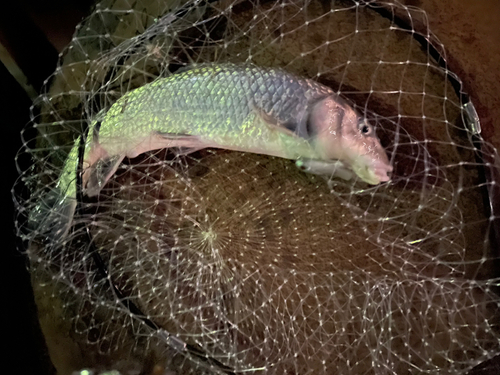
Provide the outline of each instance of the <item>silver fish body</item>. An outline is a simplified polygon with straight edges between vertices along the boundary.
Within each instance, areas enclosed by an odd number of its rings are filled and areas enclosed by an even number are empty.
[[[96,195],[113,173],[125,156],[132,158],[146,151],[170,147],[181,147],[193,150],[210,147],[257,153],[298,160],[342,160],[364,181],[373,184],[388,180],[392,168],[383,149],[370,126],[359,114],[329,88],[312,80],[297,77],[281,69],[263,68],[252,65],[216,64],[197,67],[158,80],[127,93],[114,104],[106,114],[86,160],[86,165],[93,166],[101,159],[108,159],[108,168],[98,168],[92,177],[90,171],[83,176],[88,195]],[[365,124],[372,134],[363,134],[359,124]]]
[[[280,153],[298,154],[295,150],[277,150],[282,144],[275,144],[274,135],[279,132],[289,136],[291,132],[301,136],[298,140],[308,147],[308,152],[313,152],[312,148],[303,141],[307,138],[306,127],[311,104],[334,93],[328,88],[309,79],[298,79],[279,69],[267,69],[244,65],[223,64],[203,66],[175,74],[167,78],[161,79],[125,94],[108,112],[99,130],[99,142],[110,154],[116,154],[130,148],[131,140],[144,138],[153,133],[160,135],[184,135],[202,138],[204,143],[217,144],[226,148],[270,154]]]
[[[84,153],[82,183],[85,193],[90,196],[98,194],[125,157],[132,158],[144,152],[163,148],[180,147],[191,151],[210,147],[270,155],[299,161],[297,165],[307,172],[338,176],[345,179],[351,178],[354,173],[367,183],[376,184],[388,180],[392,167],[371,125],[350,106],[329,88],[312,80],[298,77],[280,69],[258,67],[253,65],[215,64],[192,68],[158,80],[129,92],[119,99],[107,112],[101,111],[90,125]],[[48,194],[44,210],[37,207],[33,222],[39,224],[40,232],[57,239],[63,239],[68,232],[76,205],[76,181],[78,165],[78,138],[67,158],[55,189]]]

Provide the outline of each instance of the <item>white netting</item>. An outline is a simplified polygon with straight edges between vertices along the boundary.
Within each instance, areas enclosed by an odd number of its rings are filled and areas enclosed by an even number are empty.
[[[178,373],[355,374],[461,374],[500,352],[500,331],[497,323],[499,302],[490,237],[495,217],[484,197],[494,183],[484,180],[486,165],[480,160],[496,160],[496,151],[483,141],[473,144],[464,109],[446,74],[450,75],[413,36],[420,35],[445,54],[428,29],[424,12],[394,2],[332,1],[218,1],[104,0],[80,26],[33,110],[32,129],[22,134],[26,144],[18,158],[29,157],[33,165],[22,173],[15,196],[19,211],[18,228],[27,245],[41,315],[57,315],[57,329],[69,336],[78,348],[79,360],[59,371],[84,367],[119,370],[124,374],[170,372]],[[358,181],[326,180],[300,171],[291,160],[211,149],[187,155],[177,154],[175,149],[147,153],[125,161],[97,198],[83,197],[65,243],[52,243],[26,224],[26,216],[53,190],[71,146],[101,111],[106,110],[126,92],[192,64],[207,62],[245,63],[282,68],[301,77],[312,78],[350,98],[371,121],[395,168],[391,182],[373,186]],[[391,19],[396,13],[415,27],[406,31]],[[389,18],[379,15],[378,9],[386,9]],[[29,198],[20,189],[26,185]]]

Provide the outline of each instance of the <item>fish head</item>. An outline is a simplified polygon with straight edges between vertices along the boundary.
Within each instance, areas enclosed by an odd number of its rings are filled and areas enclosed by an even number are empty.
[[[344,100],[337,96],[330,95],[315,104],[310,114],[308,128],[311,141],[321,158],[325,160],[340,160],[350,167],[363,181],[373,185],[390,180],[390,175],[393,170],[386,153],[379,140],[372,125],[351,106]]]

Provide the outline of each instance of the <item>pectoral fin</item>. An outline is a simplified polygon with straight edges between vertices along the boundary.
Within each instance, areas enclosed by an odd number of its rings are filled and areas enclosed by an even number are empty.
[[[277,119],[263,111],[256,110],[256,120],[260,120],[264,124],[273,131],[279,132],[292,137],[300,137],[297,133],[297,125],[294,121],[282,122],[278,121]]]
[[[296,160],[296,166],[305,172],[320,175],[334,177],[338,177],[345,180],[349,180],[353,178],[354,172],[346,166],[343,162],[338,160],[326,161],[306,159]]]

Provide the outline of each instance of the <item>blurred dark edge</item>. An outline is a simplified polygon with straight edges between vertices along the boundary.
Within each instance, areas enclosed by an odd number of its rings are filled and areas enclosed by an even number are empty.
[[[2,128],[1,138],[2,182],[1,206],[4,217],[1,258],[2,292],[2,327],[4,342],[1,352],[0,374],[44,375],[55,374],[39,324],[26,258],[22,253],[21,244],[15,235],[14,220],[14,207],[11,190],[19,174],[14,161],[15,156],[22,145],[20,133],[29,121],[29,114],[31,103],[27,93],[11,74],[5,64],[0,62],[0,108]],[[34,89],[39,92],[44,82],[55,70],[58,57],[58,50],[70,41],[74,28],[93,2],[88,0],[14,0],[1,3],[0,12],[0,42]],[[22,169],[26,169],[28,165],[22,165]],[[30,160],[23,160],[25,164]]]
[[[1,207],[4,215],[5,231],[2,239],[4,248],[1,252],[2,282],[2,300],[4,317],[2,326],[6,328],[6,335],[4,335],[4,349],[2,355],[3,359],[0,363],[0,372],[4,373],[5,369],[12,369],[19,374],[33,374],[42,375],[55,373],[50,362],[44,340],[39,325],[29,276],[26,266],[26,260],[19,250],[14,230],[14,207],[10,191],[17,177],[17,171],[14,161],[15,155],[21,146],[20,131],[29,120],[29,109],[31,102],[26,93],[12,76],[4,65],[0,63],[0,111],[3,123],[1,137],[2,142],[1,151],[3,166],[2,200]]]
[[[496,375],[500,374],[500,355],[498,355],[478,365],[471,370],[469,371],[468,375]]]

